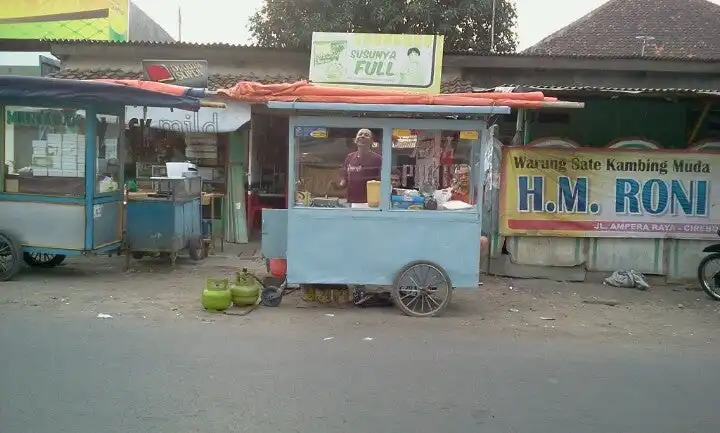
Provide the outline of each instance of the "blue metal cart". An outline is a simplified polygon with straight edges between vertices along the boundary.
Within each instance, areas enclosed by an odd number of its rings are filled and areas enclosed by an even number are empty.
[[[262,254],[268,259],[287,259],[287,274],[280,288],[267,288],[266,301],[278,303],[285,289],[306,285],[327,284],[366,288],[371,287],[390,292],[397,306],[407,315],[420,317],[433,316],[443,311],[450,301],[454,288],[478,288],[482,216],[480,199],[467,210],[445,210],[427,206],[427,196],[417,206],[399,206],[391,191],[391,178],[397,134],[415,135],[421,131],[436,131],[439,135],[456,132],[468,150],[464,158],[471,175],[470,195],[481,191],[485,170],[482,156],[488,133],[487,116],[510,113],[509,107],[433,106],[269,102],[267,107],[290,113],[289,142],[289,210],[263,210],[262,233]],[[383,132],[375,152],[382,155],[380,174],[380,199],[377,207],[350,205],[334,198],[322,197],[313,198],[298,188],[303,188],[303,162],[306,137],[331,138],[333,129],[359,130],[365,128]],[[323,152],[335,151],[329,143]],[[415,172],[415,184],[419,183],[419,174]]]
[[[67,256],[120,253],[123,245],[123,213],[124,115],[126,106],[168,107],[196,111],[200,108],[199,94],[173,95],[134,87],[102,82],[11,76],[0,76],[0,100],[4,121],[0,123],[0,134],[3,138],[0,154],[2,173],[0,177],[0,281],[9,280],[18,273],[24,262],[32,266],[51,267],[60,264]]]
[[[185,178],[151,178],[154,185],[152,193],[134,194],[130,193],[127,200],[126,223],[127,248],[133,258],[140,259],[146,256],[163,256],[168,257],[173,266],[180,251],[186,250],[192,260],[198,261],[205,258],[207,251],[202,234],[201,204],[202,192],[202,178],[194,176]]]

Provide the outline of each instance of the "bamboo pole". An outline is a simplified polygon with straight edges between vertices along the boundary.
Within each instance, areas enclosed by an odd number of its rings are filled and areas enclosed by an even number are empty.
[[[223,109],[228,107],[226,104],[221,102],[205,101],[200,101],[200,105],[201,107],[212,108],[219,108]]]
[[[709,113],[712,103],[707,101],[700,116],[694,127],[692,132],[688,139],[687,145],[690,146],[694,142],[705,119]]]

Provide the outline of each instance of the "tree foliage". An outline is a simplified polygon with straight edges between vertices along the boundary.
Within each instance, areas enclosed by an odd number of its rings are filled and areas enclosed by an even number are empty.
[[[309,50],[313,32],[416,34],[436,34],[445,35],[445,51],[470,51],[481,53],[490,53],[493,0],[265,0],[263,7],[250,18],[249,29],[260,46]],[[517,16],[514,4],[511,0],[495,0],[495,53],[510,53],[515,51],[517,42],[514,28]]]

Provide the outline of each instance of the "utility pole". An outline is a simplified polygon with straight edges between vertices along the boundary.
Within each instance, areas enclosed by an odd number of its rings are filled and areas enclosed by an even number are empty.
[[[495,30],[496,12],[497,0],[492,0],[492,5],[491,28],[491,33],[490,37],[491,39],[490,48],[490,52],[493,53],[495,52]]]
[[[177,9],[178,15],[178,42],[182,42],[182,17],[181,6],[179,2],[178,3],[178,11]]]

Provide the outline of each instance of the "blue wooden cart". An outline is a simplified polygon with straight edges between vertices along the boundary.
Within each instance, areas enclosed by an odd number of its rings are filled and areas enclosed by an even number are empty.
[[[507,107],[431,106],[269,102],[269,108],[289,112],[289,174],[288,193],[291,198],[288,210],[263,210],[262,233],[262,253],[267,258],[287,259],[287,273],[281,288],[268,288],[266,299],[278,302],[285,288],[319,284],[373,287],[390,292],[396,304],[405,314],[413,316],[433,316],[443,311],[450,301],[454,288],[478,288],[482,216],[480,199],[471,208],[462,210],[434,210],[430,207],[414,210],[398,206],[390,185],[396,150],[400,147],[398,135],[418,136],[421,131],[432,131],[461,139],[468,150],[463,162],[471,169],[471,195],[481,191],[485,171],[483,154],[488,132],[487,123],[488,116],[510,113]],[[306,155],[304,141],[313,142],[309,137],[331,139],[333,129],[353,129],[370,128],[382,137],[373,151],[382,154],[380,177],[380,201],[378,207],[348,205],[334,198],[320,197],[316,201],[304,191],[306,179],[298,171],[306,170],[303,160]],[[322,152],[334,152],[332,145],[327,145]],[[416,186],[420,175],[414,173]]]
[[[49,267],[59,265],[67,256],[120,253],[123,243],[123,217],[124,115],[126,106],[168,107],[196,111],[200,108],[199,94],[174,95],[111,83],[30,77],[0,76],[0,100],[4,121],[0,123],[0,134],[3,138],[0,154],[2,173],[0,177],[0,280],[8,280],[17,274],[24,262],[32,266]]]

